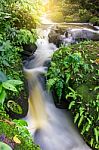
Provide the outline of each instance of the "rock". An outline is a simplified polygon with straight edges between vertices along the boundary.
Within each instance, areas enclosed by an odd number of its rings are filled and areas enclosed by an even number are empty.
[[[49,34],[48,36],[49,38],[49,43],[54,43],[58,48],[60,46],[61,42],[60,38],[60,34],[55,32],[53,29]]]
[[[99,40],[99,31],[97,30],[95,30],[83,27],[78,26],[78,29],[76,25],[77,24],[74,24],[75,26],[70,27],[70,30],[68,25],[68,27],[66,26],[56,26],[52,27],[52,28],[48,36],[49,38],[49,42],[52,43],[53,43],[58,47],[62,44],[66,45],[71,44],[73,44],[82,40],[92,40],[96,41]],[[95,29],[97,28],[95,27],[94,27]]]
[[[24,60],[33,55],[35,52],[37,48],[36,44],[23,44],[23,49],[24,51],[20,54],[22,54],[23,60]]]
[[[49,59],[45,61],[43,65],[44,66],[49,67],[51,63],[51,60]]]
[[[13,96],[11,100],[7,100],[5,103],[6,107],[6,111],[12,119],[17,119],[22,118],[26,116],[28,112],[28,94],[29,96],[27,87],[28,85],[26,84],[28,84],[25,80],[25,84],[27,85],[25,90],[20,92],[19,96]],[[9,101],[13,101],[15,103],[12,103],[17,105],[15,106],[13,106],[13,110],[9,107],[8,106]],[[17,111],[20,110],[20,112]],[[23,113],[20,113],[21,112]]]
[[[49,38],[49,43],[54,43],[58,48],[62,43],[62,36],[60,35],[63,35],[66,30],[67,29],[63,30],[65,29],[57,26],[56,26],[52,27],[52,28],[48,36]]]
[[[71,37],[73,38],[71,39],[78,40],[86,40],[84,39],[89,40],[98,41],[99,39],[99,32],[97,31],[85,28],[83,29],[71,29],[67,30],[66,35],[66,36]]]

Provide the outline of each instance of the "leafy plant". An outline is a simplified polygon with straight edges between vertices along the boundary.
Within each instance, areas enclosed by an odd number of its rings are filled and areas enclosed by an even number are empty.
[[[52,62],[51,64],[51,68],[50,66],[49,71],[47,75],[49,77],[50,75],[50,78],[47,83],[48,84],[48,88],[54,88],[56,91],[57,96],[58,94],[59,99],[61,99],[62,93],[65,88],[65,95],[67,95],[66,92],[67,94],[69,90],[68,88],[71,83],[76,81],[76,83],[81,82],[82,82],[83,75],[82,72],[86,72],[86,73],[91,70],[89,69],[88,64],[84,63],[84,61],[82,57],[80,52],[76,52],[72,53],[71,49],[68,47],[62,47],[64,48],[60,48],[53,56]],[[59,63],[58,64],[58,59],[61,62]],[[75,79],[75,75],[76,73],[76,77]]]
[[[30,31],[26,29],[21,29],[18,31],[17,32],[15,39],[16,44],[18,44],[23,45],[21,44],[35,43],[37,39],[37,37],[36,31],[37,30],[33,29]]]
[[[12,92],[17,92],[17,88],[16,87],[17,85],[21,85],[23,82],[19,80],[7,80],[7,79],[6,75],[2,72],[0,72],[0,80],[1,78],[0,83],[0,102],[3,108],[3,106],[4,102],[7,95],[7,90],[14,91]]]
[[[27,129],[27,125],[26,121],[22,120],[11,120],[7,114],[2,110],[2,113],[0,108],[0,141],[1,141],[9,145],[12,149],[17,150],[22,149],[27,150],[25,149],[34,150],[40,150],[40,147],[34,144],[32,137]]]
[[[68,108],[72,113],[74,117],[74,123],[76,123],[78,127],[80,132],[83,136],[86,142],[94,149],[99,149],[99,144],[98,140],[99,134],[99,126],[98,128],[99,122],[99,83],[99,70],[98,66],[99,62],[97,61],[98,59],[98,52],[99,42],[85,41],[77,44],[66,47],[63,47],[59,48],[59,50],[55,52],[52,58],[51,66],[49,67],[47,75],[47,82],[48,88],[55,92],[56,95],[58,99],[56,103],[60,103],[61,106],[61,101],[65,101],[64,102]],[[67,105],[69,102],[69,106]]]

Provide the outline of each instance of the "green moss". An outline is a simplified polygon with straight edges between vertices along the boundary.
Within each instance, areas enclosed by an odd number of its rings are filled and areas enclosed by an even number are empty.
[[[15,150],[40,150],[39,146],[35,145],[33,141],[32,137],[26,127],[27,126],[26,122],[19,120],[12,121],[7,115],[6,117],[6,114],[3,110],[1,113],[0,111],[1,116],[0,114],[0,141],[1,141],[8,144],[10,146]],[[17,138],[17,139],[15,138],[16,136]]]

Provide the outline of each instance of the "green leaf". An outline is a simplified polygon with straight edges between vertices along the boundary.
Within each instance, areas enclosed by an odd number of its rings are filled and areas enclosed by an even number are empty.
[[[8,62],[5,60],[3,60],[3,65],[7,66],[8,68],[10,66]]]
[[[14,92],[17,92],[17,90],[13,85],[8,83],[9,82],[3,82],[2,86],[6,89]]]
[[[14,101],[13,100],[9,100],[7,103],[7,107],[11,109],[12,112],[13,110],[13,112],[18,114],[22,114],[23,111],[22,110],[21,106]]]
[[[0,94],[2,91],[2,84],[0,84]]]
[[[98,86],[94,88],[94,92],[95,91],[99,89],[99,86]]]
[[[71,109],[74,104],[75,106],[75,101],[72,101],[69,105],[69,109]]]
[[[89,124],[87,122],[83,127],[82,131],[81,132],[82,135],[85,133],[87,125]]]
[[[7,80],[7,76],[1,71],[0,72],[0,82],[3,82]]]
[[[81,117],[84,111],[84,108],[82,107],[80,107],[80,115]]]
[[[12,121],[21,126],[28,126],[27,122],[24,120],[20,120],[22,119],[18,120],[15,119]]]
[[[24,83],[20,80],[8,80],[5,82],[13,85],[20,85]]]
[[[94,132],[96,139],[97,144],[98,142],[99,131],[95,128],[94,127]]]
[[[12,150],[12,148],[7,144],[3,142],[0,142],[0,150]]]
[[[0,92],[0,102],[3,107],[3,105],[6,97],[6,93],[5,90],[2,90],[1,94]]]
[[[87,119],[89,124],[92,124],[92,122],[88,117]]]
[[[78,126],[79,128],[84,118],[83,114],[80,118],[80,119],[78,123]]]
[[[4,47],[2,46],[0,46],[0,51],[2,51],[0,52],[5,51]]]
[[[94,140],[92,137],[90,143],[92,148]]]
[[[79,117],[79,113],[77,113],[74,119],[74,123],[76,123]]]
[[[86,131],[88,132],[91,125],[89,123],[86,127]]]

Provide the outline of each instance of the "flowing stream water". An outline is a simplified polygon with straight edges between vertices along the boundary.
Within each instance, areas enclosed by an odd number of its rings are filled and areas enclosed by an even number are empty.
[[[44,66],[44,63],[51,60],[51,56],[55,50],[57,50],[56,46],[54,44],[50,44],[48,41],[48,34],[50,30],[51,24],[46,30],[44,29],[39,30],[39,34],[41,31],[43,36],[38,39],[37,42],[37,47],[38,47],[34,55],[34,59],[33,59],[28,62],[27,63],[25,68],[24,69],[28,82],[29,92],[29,108],[27,116],[24,118],[28,123],[29,124],[28,128],[32,135],[35,142],[35,143],[39,144],[42,150],[90,150],[90,149],[83,140],[81,136],[79,134],[72,121],[71,116],[68,111],[61,109],[59,109],[55,107],[51,93],[48,92],[44,86],[45,86],[45,80],[44,75],[47,71],[47,66]]]

